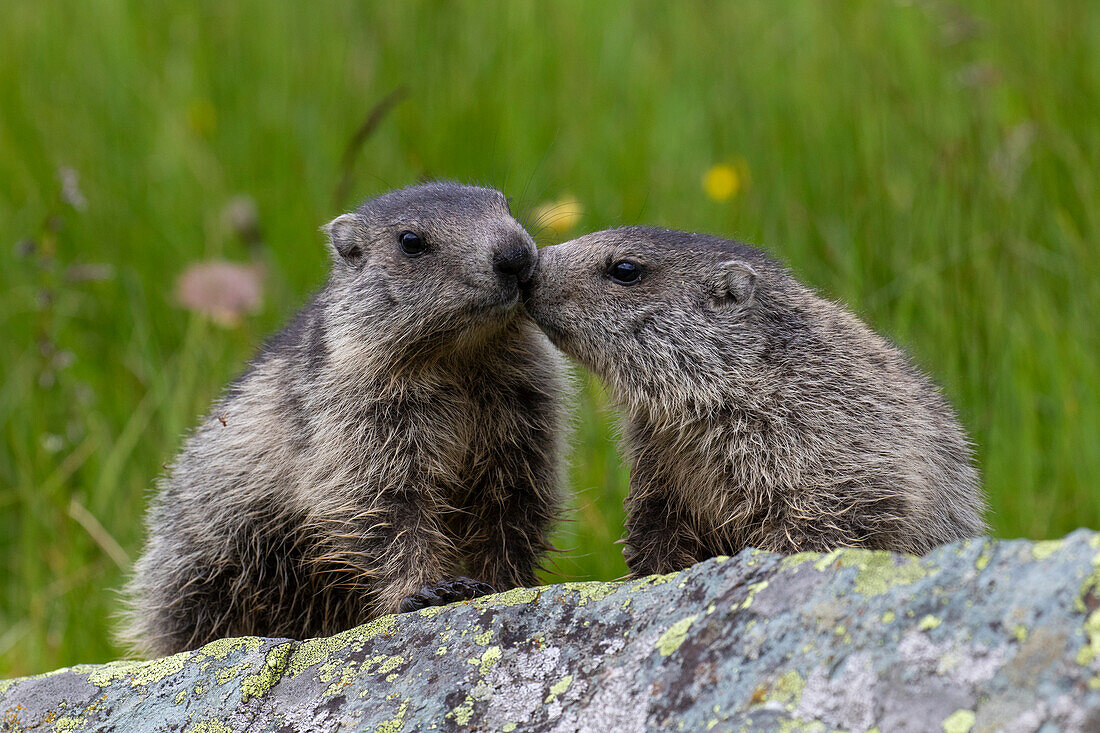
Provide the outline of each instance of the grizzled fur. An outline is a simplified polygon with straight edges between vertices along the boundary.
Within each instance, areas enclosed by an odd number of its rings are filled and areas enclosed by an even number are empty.
[[[528,278],[537,256],[533,240],[510,215],[505,198],[495,190],[448,183],[430,183],[385,194],[328,224],[333,260],[331,277],[281,334],[274,336],[186,442],[162,484],[148,516],[148,544],[131,583],[127,636],[140,650],[154,654],[176,652],[223,636],[250,635],[302,638],[327,635],[392,611],[418,589],[463,572],[498,589],[536,584],[535,573],[560,505],[559,468],[563,381],[560,358],[533,323],[518,317],[519,281]],[[419,233],[429,248],[412,258],[398,246],[404,231]]]
[[[555,344],[603,378],[625,412],[625,455],[632,464],[625,553],[630,569],[637,575],[675,571],[702,559],[752,546],[782,553],[856,546],[921,554],[939,544],[983,533],[983,501],[969,443],[946,400],[903,354],[843,308],[816,295],[758,249],[716,237],[643,227],[597,232],[542,251],[526,297],[526,308]],[[608,269],[623,259],[643,267],[643,276],[630,286],[613,282]]]

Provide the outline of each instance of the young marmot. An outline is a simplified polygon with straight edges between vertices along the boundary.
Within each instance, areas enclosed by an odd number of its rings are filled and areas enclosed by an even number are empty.
[[[920,554],[939,544],[983,533],[983,500],[968,441],[946,400],[906,356],[841,307],[819,297],[758,249],[715,237],[646,227],[630,227],[594,233],[543,251],[525,297],[527,311],[558,347],[600,375],[625,411],[625,456],[632,464],[624,555],[634,575],[671,572],[717,554],[733,554],[748,545],[782,553],[856,546]]]
[[[281,333],[271,339],[188,439],[160,487],[147,519],[148,543],[129,588],[131,602],[125,634],[140,650],[157,655],[184,650],[223,636],[254,635],[300,638],[327,635],[389,612],[486,592],[537,583],[535,572],[560,506],[559,465],[564,381],[560,358],[532,322],[518,317],[519,285],[529,277],[537,258],[533,240],[511,215],[504,195],[492,189],[437,182],[390,192],[327,225],[333,263],[329,280]],[[443,584],[461,572],[473,577]]]

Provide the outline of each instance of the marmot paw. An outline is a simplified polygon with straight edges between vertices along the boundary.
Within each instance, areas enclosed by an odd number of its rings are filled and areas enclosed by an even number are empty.
[[[417,594],[407,597],[401,602],[400,609],[402,613],[418,610],[430,606],[439,606],[495,593],[495,589],[489,584],[466,577],[460,576],[452,579],[442,580],[432,585],[424,586]]]

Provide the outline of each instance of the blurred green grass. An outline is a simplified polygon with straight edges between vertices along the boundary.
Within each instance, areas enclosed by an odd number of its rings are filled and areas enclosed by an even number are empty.
[[[0,30],[0,324],[0,677],[116,657],[109,632],[125,563],[141,549],[141,514],[154,478],[222,385],[323,277],[326,261],[317,227],[338,213],[331,203],[343,148],[372,105],[400,85],[409,93],[369,139],[357,161],[354,196],[363,197],[431,175],[502,186],[522,210],[570,193],[586,206],[577,232],[636,221],[716,232],[765,245],[808,282],[844,302],[906,347],[943,385],[975,439],[998,536],[1051,537],[1081,525],[1100,526],[1100,368],[1097,363],[1100,305],[1100,5],[1093,3],[796,2],[792,3],[402,3],[365,7],[348,4],[197,3],[181,13],[164,5],[106,1],[98,3],[8,3]],[[613,578],[625,571],[617,546],[627,477],[615,452],[614,419],[598,386],[582,376],[571,484],[578,509],[560,536],[559,573],[577,579]],[[254,197],[261,215],[269,274],[266,307],[237,329],[224,330],[174,305],[175,277],[196,259],[247,257],[220,212],[238,193]],[[736,162],[751,176],[736,197],[720,203],[706,197],[700,181],[710,165]],[[59,167],[77,170],[87,207],[81,212],[60,199]],[[75,265],[111,264],[110,278],[86,281]]]

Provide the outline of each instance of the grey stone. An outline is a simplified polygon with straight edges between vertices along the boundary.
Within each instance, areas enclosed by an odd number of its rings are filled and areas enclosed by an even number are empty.
[[[252,638],[222,640],[193,651],[158,660],[77,666],[38,676],[0,682],[0,727],[6,730],[293,731],[530,730],[615,732],[641,730],[812,730],[1081,731],[1100,730],[1100,534],[1079,530],[1063,540],[1044,542],[979,540],[943,547],[923,559],[855,549],[786,557],[750,550],[732,558],[714,558],[677,574],[613,583],[573,583],[513,591],[464,603],[381,619],[333,637],[306,641]]]

